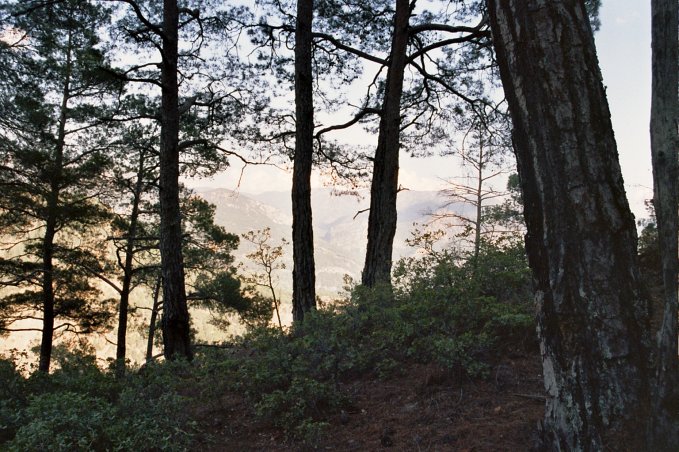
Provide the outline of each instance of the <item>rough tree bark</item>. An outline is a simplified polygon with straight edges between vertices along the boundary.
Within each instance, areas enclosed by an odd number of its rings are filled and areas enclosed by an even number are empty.
[[[676,0],[652,0],[652,95],[650,131],[654,187],[654,206],[656,215],[661,256],[664,292],[663,321],[657,336],[658,353],[656,367],[656,393],[654,397],[654,414],[653,437],[658,439],[653,446],[657,449],[668,449],[679,440],[676,424],[667,409],[676,397],[678,379],[677,352],[677,302],[678,248],[677,231],[679,226],[677,215],[678,201],[677,190],[679,137],[677,133],[677,120],[679,116],[679,99],[678,95],[679,79],[679,6]]]
[[[178,355],[188,359],[192,358],[189,317],[186,298],[182,246],[181,214],[179,200],[179,126],[180,116],[178,100],[178,28],[179,12],[177,0],[164,0],[162,36],[163,41],[161,75],[162,94],[161,107],[160,166],[160,246],[163,281],[163,297],[164,303],[162,323],[163,329],[164,356],[168,359],[173,359]]]
[[[526,246],[535,281],[538,323],[547,398],[544,436],[546,450],[644,450],[642,428],[649,417],[651,371],[649,367],[648,300],[643,291],[637,264],[635,223],[626,200],[608,106],[598,65],[592,33],[583,2],[575,0],[487,0],[495,49],[514,125],[514,143],[523,195],[527,229]]]
[[[371,198],[368,229],[368,239],[365,263],[362,275],[362,284],[371,287],[378,283],[390,283],[391,279],[392,253],[397,221],[396,203],[398,188],[401,112],[400,106],[403,89],[404,73],[407,57],[408,32],[410,12],[409,0],[396,0],[393,35],[378,137],[378,144],[375,154],[371,190]]]
[[[314,126],[313,109],[312,42],[313,0],[297,0],[297,20],[295,36],[295,92],[296,114],[296,133],[292,193],[293,237],[293,322],[303,321],[305,313],[316,308],[315,293],[315,272],[311,196],[311,176],[313,156],[313,132]]]

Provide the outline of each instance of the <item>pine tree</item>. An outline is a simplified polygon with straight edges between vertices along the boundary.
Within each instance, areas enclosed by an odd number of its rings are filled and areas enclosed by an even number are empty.
[[[314,123],[312,57],[312,36],[313,0],[298,0],[295,39],[295,85],[296,125],[292,196],[293,228],[293,321],[302,321],[306,312],[316,309],[314,248],[311,199],[311,177],[314,148],[313,139]]]
[[[160,102],[156,119],[160,122],[159,171],[160,225],[160,249],[163,272],[162,280],[164,307],[163,314],[163,332],[166,358],[171,359],[178,355],[191,360],[190,322],[186,296],[184,261],[182,254],[182,219],[180,201],[179,175],[186,169],[191,170],[191,163],[186,162],[185,156],[195,151],[211,156],[211,171],[215,172],[227,164],[227,156],[236,155],[236,151],[224,147],[222,142],[228,140],[235,141],[230,133],[237,134],[245,112],[260,109],[259,90],[243,84],[255,79],[231,52],[236,53],[236,38],[230,36],[232,19],[236,23],[245,10],[237,7],[229,11],[222,8],[221,2],[164,0],[162,4],[140,0],[115,0],[124,7],[117,31],[129,50],[146,54],[154,64],[141,63],[122,68],[118,73],[119,78],[148,85],[159,94]]]
[[[2,163],[0,170],[0,229],[10,242],[5,248],[7,258],[3,260],[3,284],[22,289],[4,298],[3,302],[15,312],[12,320],[27,316],[25,309],[40,311],[42,326],[39,371],[49,372],[54,331],[60,329],[86,331],[103,326],[109,318],[108,309],[98,297],[100,292],[89,283],[90,274],[77,270],[75,264],[84,251],[91,228],[105,219],[107,213],[95,199],[102,187],[101,178],[109,163],[106,153],[106,136],[100,120],[110,115],[106,109],[121,90],[121,84],[102,69],[108,65],[105,50],[98,39],[98,31],[109,19],[108,10],[91,2],[70,0],[61,2],[6,2],[1,6],[11,11],[11,26],[22,38],[13,48],[13,85],[1,91],[0,148]],[[57,321],[74,319],[81,326]]]

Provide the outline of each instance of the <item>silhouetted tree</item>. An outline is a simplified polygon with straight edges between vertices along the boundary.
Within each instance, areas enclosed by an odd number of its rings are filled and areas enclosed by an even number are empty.
[[[106,217],[106,212],[95,199],[102,189],[102,175],[108,166],[106,133],[102,128],[102,118],[110,115],[109,110],[122,86],[103,69],[109,64],[98,33],[109,19],[108,11],[100,5],[87,1],[68,0],[59,2],[2,2],[2,8],[12,11],[11,25],[20,37],[12,50],[13,86],[1,91],[0,148],[2,163],[0,170],[0,228],[13,241],[6,249],[13,257],[3,260],[4,284],[25,289],[5,297],[4,302],[14,307],[29,306],[42,313],[42,330],[39,371],[49,372],[54,331],[59,328],[89,331],[104,324],[109,317],[98,290],[89,283],[89,274],[76,268],[77,261],[85,256],[87,231]],[[80,328],[54,322],[60,317],[73,319],[81,323]]]
[[[313,0],[297,0],[297,7],[295,41],[295,83],[296,127],[292,191],[293,235],[293,321],[303,321],[305,313],[316,308],[314,248],[311,200],[311,177],[314,149],[313,137],[314,127],[312,56],[312,40]]]
[[[245,111],[255,111],[261,107],[260,92],[251,86],[243,88],[240,82],[257,80],[232,54],[237,47],[231,37],[231,25],[244,10],[238,7],[226,12],[220,2],[163,0],[161,9],[157,3],[132,0],[114,0],[128,8],[118,24],[117,32],[132,51],[145,52],[153,59],[160,57],[160,61],[138,63],[120,70],[116,75],[126,80],[147,84],[160,91],[160,103],[156,119],[161,123],[159,153],[160,249],[163,272],[163,330],[166,359],[178,355],[190,359],[192,356],[181,241],[182,233],[178,178],[183,166],[182,155],[197,150],[213,158],[212,173],[227,163],[227,157],[237,155],[236,151],[223,147],[223,141],[232,140],[232,134],[237,134]]]

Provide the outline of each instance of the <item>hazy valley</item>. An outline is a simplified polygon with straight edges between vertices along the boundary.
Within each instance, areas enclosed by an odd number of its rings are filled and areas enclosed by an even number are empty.
[[[312,192],[317,292],[323,300],[330,301],[342,292],[344,276],[348,275],[358,281],[362,269],[366,243],[369,197],[341,196],[333,195],[331,189],[317,189]],[[290,193],[283,191],[273,191],[256,194],[243,193],[225,189],[197,189],[197,194],[216,206],[215,222],[234,234],[240,234],[255,230],[271,229],[270,245],[275,246],[280,245],[282,239],[287,240],[282,258],[285,268],[276,272],[277,295],[282,299],[281,316],[284,323],[291,323],[292,261],[291,233],[292,223]],[[415,254],[416,250],[406,244],[415,224],[430,221],[429,213],[439,210],[445,200],[435,191],[402,191],[398,199],[398,223],[394,246],[394,260]],[[141,288],[132,292],[132,302],[138,309],[134,312],[128,334],[128,356],[134,362],[143,362],[146,346],[151,293]],[[213,342],[223,340],[229,335],[239,333],[242,329],[234,322],[226,332],[210,323],[211,315],[206,311],[193,309],[191,319],[201,341]],[[4,340],[0,352],[13,349],[24,350],[39,343],[39,332],[12,333]],[[103,336],[94,336],[88,339],[96,348],[100,358],[115,356],[115,329]],[[261,271],[245,256],[254,250],[254,245],[242,239],[240,245],[235,254],[236,262],[243,262],[242,272]],[[107,296],[115,297],[115,293],[106,286],[101,285]],[[461,212],[469,206],[456,205],[456,211]]]

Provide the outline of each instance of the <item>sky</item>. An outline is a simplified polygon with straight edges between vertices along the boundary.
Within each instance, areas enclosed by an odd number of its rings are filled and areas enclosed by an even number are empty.
[[[651,78],[650,69],[651,61],[650,2],[635,0],[604,0],[601,12],[602,27],[595,36],[600,64],[607,92],[628,198],[633,211],[638,219],[647,216],[643,201],[652,197],[652,182],[649,129]],[[190,181],[189,185],[195,187],[225,188],[246,193],[258,193],[274,190],[288,190],[291,185],[291,173],[271,167],[248,167],[240,178],[241,169],[236,163],[233,168],[209,180]],[[457,163],[454,159],[441,157],[413,159],[402,154],[401,160],[400,183],[411,190],[438,190],[445,187],[444,180],[458,174]],[[376,138],[358,132],[367,145],[376,145]],[[317,174],[313,182],[314,187],[319,187],[323,184]]]
[[[601,13],[602,27],[596,36],[599,60],[607,91],[613,125],[618,145],[619,155],[629,201],[637,218],[648,216],[642,204],[644,200],[652,198],[652,177],[649,128],[651,91],[651,28],[650,1],[628,0],[604,0]]]

